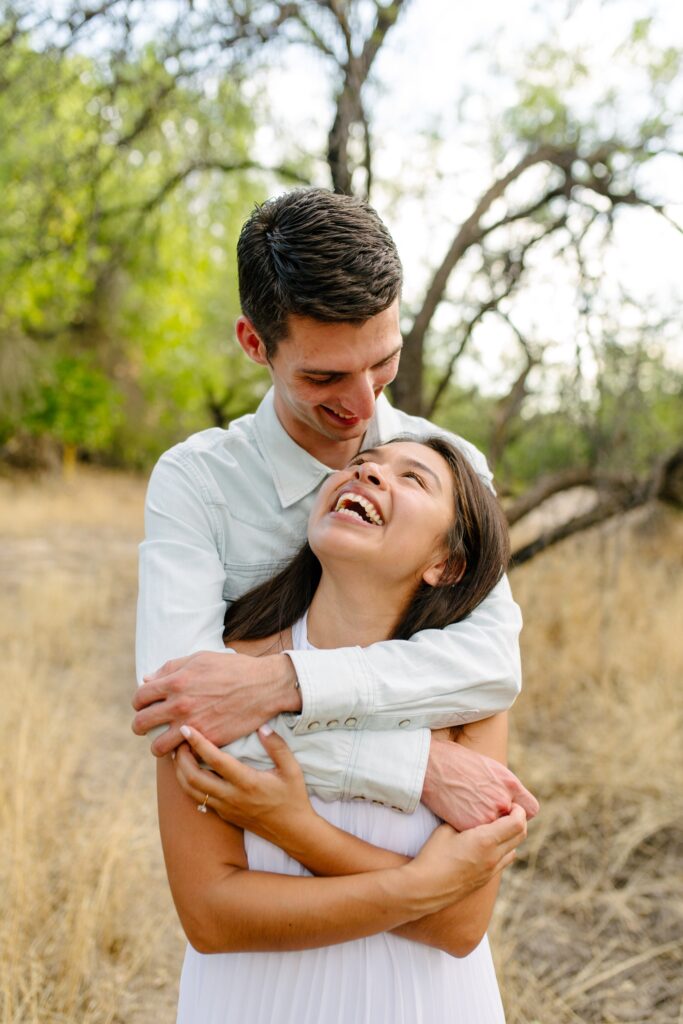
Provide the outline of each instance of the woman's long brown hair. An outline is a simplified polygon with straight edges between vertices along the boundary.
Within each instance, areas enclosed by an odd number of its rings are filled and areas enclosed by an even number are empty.
[[[510,547],[506,520],[496,497],[481,481],[465,455],[445,438],[437,435],[422,439],[406,437],[393,439],[423,444],[442,456],[451,470],[455,510],[454,520],[446,538],[448,560],[438,586],[431,586],[421,582],[392,634],[391,639],[407,639],[423,629],[439,629],[465,618],[488,594],[506,571],[510,556]],[[291,627],[310,606],[322,574],[320,562],[306,542],[289,564],[273,578],[257,586],[239,598],[228,609],[225,617],[224,640],[229,641],[266,638]]]

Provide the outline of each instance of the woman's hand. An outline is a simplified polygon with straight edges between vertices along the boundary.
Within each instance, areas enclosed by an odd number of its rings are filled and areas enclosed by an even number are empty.
[[[441,825],[434,832],[411,863],[400,870],[410,873],[416,894],[421,894],[428,902],[427,914],[459,901],[485,885],[497,874],[513,861],[517,845],[527,837],[526,816],[521,806],[515,804],[510,813],[490,824],[479,826],[458,834],[450,825]]]
[[[270,726],[264,725],[258,731],[259,739],[274,764],[274,770],[262,771],[250,768],[218,748],[195,729],[182,725],[181,731],[187,742],[178,749],[175,760],[176,775],[181,788],[200,806],[207,806],[225,820],[279,845],[304,827],[315,813],[309,799],[301,769],[286,743]],[[194,753],[211,769],[201,768]]]

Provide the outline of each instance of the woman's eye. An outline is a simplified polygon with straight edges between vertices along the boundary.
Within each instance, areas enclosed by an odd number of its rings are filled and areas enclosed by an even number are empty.
[[[410,471],[404,474],[405,477],[411,478],[417,481],[419,485],[423,488],[425,488],[425,483],[422,477],[420,477],[416,472]]]

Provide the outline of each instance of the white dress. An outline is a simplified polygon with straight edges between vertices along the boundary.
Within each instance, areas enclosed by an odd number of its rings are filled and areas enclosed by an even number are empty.
[[[177,1024],[504,1024],[504,1015],[487,937],[469,956],[457,959],[442,951],[384,932],[373,936],[326,947],[301,951],[216,954],[200,954],[188,944],[181,976]],[[374,844],[407,855],[415,855],[439,822],[422,803],[411,816],[387,807],[359,801],[325,803],[313,795],[312,802],[318,814],[340,828]],[[250,869],[291,875],[310,876],[308,871],[277,847],[246,831],[245,846]],[[304,619],[293,629],[293,645],[297,650],[308,646]]]

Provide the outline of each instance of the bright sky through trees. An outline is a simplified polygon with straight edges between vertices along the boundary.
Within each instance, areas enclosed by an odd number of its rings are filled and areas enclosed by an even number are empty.
[[[653,16],[652,40],[660,46],[683,46],[683,20],[677,0],[663,0],[650,4],[630,0],[538,3],[531,0],[486,0],[477,4],[454,3],[449,0],[413,0],[387,39],[375,65],[371,114],[376,153],[374,202],[388,222],[399,245],[406,272],[405,297],[408,303],[420,296],[431,268],[438,262],[452,237],[453,225],[464,219],[491,175],[490,130],[507,103],[506,87],[513,91],[513,76],[524,76],[526,53],[543,40],[558,49],[580,50],[590,73],[573,92],[574,106],[587,110],[608,85],[619,95],[621,117],[643,118],[649,100],[643,79],[612,59],[615,48],[638,20]],[[257,133],[257,148],[263,161],[296,138],[302,150],[322,153],[332,110],[330,80],[324,59],[301,45],[283,49],[279,66],[257,74],[252,84],[255,97],[263,89],[272,115]],[[669,309],[682,300],[679,269],[683,256],[683,238],[653,212],[625,209],[616,218],[614,241],[602,267],[616,302],[622,290],[657,308]],[[575,326],[571,312],[577,296],[569,276],[540,253],[533,281],[515,306],[523,328],[554,341],[549,361],[565,361],[576,347]],[[472,380],[489,389],[497,389],[490,375],[500,364],[501,349],[509,340],[499,321],[490,320],[479,327],[476,359],[462,360]],[[673,219],[683,226],[683,197],[678,160],[661,155],[646,172],[650,195],[665,202]],[[447,332],[453,313],[444,305],[434,321],[437,328]],[[668,343],[670,359],[683,364],[683,340]],[[319,161],[319,183],[328,184],[326,163]],[[670,106],[683,110],[683,96]],[[399,200],[391,189],[395,186],[404,193]],[[671,86],[681,92],[680,80]]]

